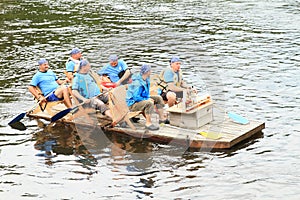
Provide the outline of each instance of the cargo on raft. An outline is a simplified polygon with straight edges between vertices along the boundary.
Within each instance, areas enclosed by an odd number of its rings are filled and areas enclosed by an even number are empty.
[[[215,106],[209,95],[199,97],[190,104],[186,104],[180,103],[166,110],[170,120],[170,124],[160,124],[160,129],[156,131],[150,131],[145,128],[145,121],[141,112],[137,112],[133,113],[129,111],[125,101],[125,95],[126,91],[125,87],[121,86],[115,88],[109,92],[109,105],[115,122],[126,121],[128,126],[124,127],[119,125],[111,126],[112,120],[104,116],[93,109],[79,106],[75,113],[70,113],[58,121],[68,124],[81,125],[89,127],[93,127],[97,126],[106,131],[111,131],[116,133],[160,143],[165,143],[177,145],[181,145],[193,148],[228,149],[262,131],[265,127],[265,123],[252,120],[248,120],[234,113],[227,113]],[[59,102],[50,102],[44,110],[39,106],[26,114],[32,118],[50,120],[56,114],[66,109],[63,103]],[[153,123],[158,125],[158,115],[153,113]],[[141,119],[137,122],[133,124],[131,118],[137,116]]]

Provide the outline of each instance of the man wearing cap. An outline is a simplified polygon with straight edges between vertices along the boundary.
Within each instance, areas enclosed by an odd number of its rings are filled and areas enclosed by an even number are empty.
[[[132,76],[132,81],[133,81],[130,85],[129,83],[128,89],[126,95],[126,102],[130,110],[134,112],[136,111],[140,111],[144,112],[146,120],[145,128],[149,130],[157,130],[160,128],[152,124],[151,118],[151,114],[152,114],[154,109],[154,105],[155,105],[158,111],[159,117],[159,123],[163,123],[168,124],[170,123],[169,120],[164,117],[163,112],[164,103],[162,97],[158,95],[156,95],[150,96],[150,80],[151,68],[148,64],[143,64],[139,73]]]
[[[186,84],[182,77],[182,72],[180,68],[181,62],[180,58],[176,56],[173,56],[170,60],[170,68],[165,69],[160,75],[160,79],[165,83],[165,85],[162,89],[162,91],[161,95],[163,98],[163,100],[168,102],[169,107],[173,106],[174,105],[176,101],[176,97],[181,98],[183,97],[183,91],[187,91],[191,88],[190,86]]]
[[[99,88],[97,84],[93,78],[89,73],[91,69],[91,67],[90,63],[86,60],[82,60],[80,63],[79,68],[73,80],[72,85],[72,93],[79,101],[84,102],[94,108],[100,111],[102,114],[112,118],[111,112],[110,112],[109,108],[104,104],[108,102],[108,96],[104,94],[100,95],[101,93]]]
[[[66,63],[66,75],[69,81],[72,82],[73,76],[74,78],[74,73],[78,70],[80,62],[80,61],[82,58],[81,50],[77,48],[75,48],[71,50],[70,55],[70,59],[69,57]]]
[[[71,108],[72,104],[70,99],[70,95],[68,91],[68,88],[64,86],[59,86],[65,82],[63,81],[58,79],[55,74],[52,70],[49,70],[49,65],[47,60],[43,58],[38,61],[39,67],[39,68],[38,72],[34,75],[28,88],[29,90],[33,95],[39,102],[45,102],[50,101],[48,102],[63,100],[66,107]],[[37,87],[41,90],[42,94],[43,95],[39,94]]]
[[[104,76],[108,76],[111,81],[111,82],[116,83],[116,86],[118,86],[122,84],[126,84],[127,83],[129,78],[130,78],[131,73],[127,65],[123,60],[120,59],[119,60],[117,55],[110,55],[109,58],[109,63],[100,70],[98,72],[99,75]]]

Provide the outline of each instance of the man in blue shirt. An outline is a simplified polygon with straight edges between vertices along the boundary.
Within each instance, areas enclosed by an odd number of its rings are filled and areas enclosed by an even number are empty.
[[[126,84],[131,75],[131,73],[127,65],[123,60],[120,59],[119,60],[117,55],[110,55],[109,59],[109,63],[100,70],[98,72],[99,75],[103,76],[105,75],[109,77],[111,81],[111,82],[116,83],[116,86],[118,86],[122,84]]]
[[[161,95],[166,102],[167,100],[169,107],[170,107],[174,105],[176,101],[176,96],[177,98],[181,98],[183,97],[183,93],[184,91],[188,92],[191,88],[183,79],[182,74],[182,72],[180,68],[181,62],[180,58],[176,56],[173,56],[170,60],[170,67],[165,69],[161,74],[160,77],[166,84],[166,90],[168,91],[164,91]]]
[[[151,116],[153,112],[154,106],[155,105],[158,111],[159,117],[159,123],[170,124],[169,120],[164,117],[163,111],[164,103],[162,97],[158,95],[150,95],[150,81],[151,67],[145,63],[141,68],[140,73],[135,74],[132,76],[133,82],[128,85],[128,89],[126,95],[126,101],[127,105],[131,111],[142,111],[145,115],[146,120],[145,127],[146,129],[154,131],[159,129],[159,127],[152,124]]]
[[[70,55],[70,59],[69,57],[66,63],[66,75],[69,81],[72,82],[73,76],[74,78],[74,73],[78,70],[80,62],[81,59],[82,61],[82,54],[80,49],[76,48],[75,48],[71,50]]]
[[[102,114],[112,118],[112,117],[111,113],[109,109],[109,108],[104,104],[108,102],[108,98],[107,94],[101,94],[100,90],[97,84],[93,78],[89,73],[91,69],[91,67],[90,63],[86,60],[82,60],[80,63],[79,68],[73,80],[72,85],[72,93],[79,101],[84,102],[94,108],[100,111]]]
[[[34,75],[28,88],[29,90],[33,95],[40,103],[50,101],[48,102],[55,101],[64,100],[64,105],[65,103],[66,107],[71,108],[72,104],[70,99],[70,95],[66,86],[59,86],[65,82],[63,81],[58,79],[55,74],[52,70],[49,70],[49,65],[47,60],[43,58],[38,61],[39,67],[39,71]],[[38,88],[41,90],[42,94],[39,93]]]

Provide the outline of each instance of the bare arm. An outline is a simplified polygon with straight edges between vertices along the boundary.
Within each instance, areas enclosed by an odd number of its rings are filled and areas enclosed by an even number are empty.
[[[181,86],[182,87],[188,89],[192,88],[183,80],[182,79]]]
[[[73,72],[66,72],[67,79],[71,82],[72,82],[73,76],[74,78]]]
[[[121,83],[129,77],[131,73],[129,69],[127,69],[124,74],[119,80],[119,81],[116,82],[117,86],[121,85]]]
[[[31,93],[37,100],[43,102],[41,101],[46,101],[46,100],[42,94],[40,94],[40,93],[35,86],[29,86],[28,89],[30,93],[31,91]]]
[[[176,86],[173,82],[169,83],[168,84],[168,89],[169,89],[176,92],[180,92],[185,90],[185,88]]]
[[[60,85],[65,83],[66,82],[59,79],[56,81],[59,85]]]
[[[78,91],[79,90],[72,90],[72,93],[77,99],[83,101],[81,102],[85,102],[88,103],[89,101],[89,99],[87,99],[81,95]]]

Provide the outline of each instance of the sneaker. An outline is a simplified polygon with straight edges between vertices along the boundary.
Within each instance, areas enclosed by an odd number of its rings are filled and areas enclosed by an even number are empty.
[[[163,124],[162,123],[166,124],[170,124],[170,121],[167,119],[163,120],[159,120],[159,124]]]
[[[152,124],[149,126],[145,126],[145,128],[152,131],[159,130],[159,127],[156,126]]]

